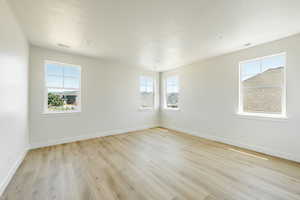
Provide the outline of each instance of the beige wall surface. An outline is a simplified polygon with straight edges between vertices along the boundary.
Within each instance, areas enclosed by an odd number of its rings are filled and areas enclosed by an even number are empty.
[[[247,49],[233,53],[198,62],[179,68],[175,71],[162,73],[162,77],[175,72],[179,73],[180,85],[180,110],[177,111],[161,109],[161,115],[162,126],[184,131],[193,134],[228,143],[279,156],[294,160],[300,161],[299,129],[300,115],[300,96],[299,89],[300,81],[299,77],[300,71],[300,35],[296,35],[291,37]],[[279,53],[286,52],[287,104],[287,113],[288,119],[273,119],[258,117],[247,117],[238,115],[239,83],[239,62],[255,58]]]
[[[0,71],[0,196],[5,187],[8,183],[15,170],[20,163],[28,147],[28,45],[26,39],[15,18],[5,0],[0,0]]]
[[[124,65],[119,63],[64,53],[33,46],[30,49],[30,121],[31,145],[35,147],[81,139],[133,130],[146,128],[158,125],[158,101],[156,101],[156,108],[153,110],[140,110],[139,77],[144,74],[153,74],[157,79],[158,73],[143,71],[142,69]],[[55,114],[43,114],[44,98],[44,64],[45,60],[53,61],[77,65],[81,65],[81,113]]]

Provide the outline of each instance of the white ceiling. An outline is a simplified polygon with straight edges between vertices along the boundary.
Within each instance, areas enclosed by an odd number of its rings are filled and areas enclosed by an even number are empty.
[[[85,55],[123,62],[129,64],[162,71],[170,69],[199,60],[245,48],[244,44],[249,43],[256,45],[288,36],[300,32],[300,0],[10,0],[11,5],[32,44],[45,47],[59,49]],[[67,44],[71,49],[65,49],[57,46],[58,43]]]

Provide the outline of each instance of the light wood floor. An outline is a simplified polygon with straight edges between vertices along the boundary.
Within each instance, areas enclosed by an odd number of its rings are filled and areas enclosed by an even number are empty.
[[[226,199],[230,200],[257,199],[267,200],[300,199],[300,164],[248,151],[181,133],[159,128],[155,128],[126,134],[95,139],[50,147],[30,151],[2,197],[5,200],[105,200],[142,200],[146,199],[161,200],[201,200]]]

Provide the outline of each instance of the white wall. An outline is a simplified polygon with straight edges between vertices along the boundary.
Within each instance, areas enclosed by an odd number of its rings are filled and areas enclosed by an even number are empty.
[[[28,47],[26,39],[23,34],[5,0],[0,0],[0,69],[0,149],[0,196],[8,183],[26,152],[28,147],[28,83]]]
[[[143,73],[154,73],[152,72],[145,72],[138,68],[123,65],[119,63],[63,53],[38,47],[30,47],[30,125],[31,141],[32,147],[36,147],[66,142],[93,137],[119,133],[156,126],[158,125],[158,105],[155,110],[149,111],[143,111],[139,110],[140,101],[139,100],[139,76]],[[44,92],[44,60],[48,60],[79,65],[82,67],[82,78],[81,105],[82,113],[60,114],[43,114]],[[158,77],[158,73],[153,74]]]
[[[182,131],[216,140],[283,157],[293,160],[300,161],[300,134],[299,130],[300,116],[300,94],[299,90],[300,86],[300,35],[292,37],[240,51],[182,67],[176,70],[180,76],[180,111],[162,110],[161,114],[162,126],[175,129]],[[238,103],[238,62],[244,60],[278,53],[287,52],[287,108],[288,120],[273,120],[254,118],[246,118],[237,115]],[[166,72],[161,75],[165,76],[171,72]]]

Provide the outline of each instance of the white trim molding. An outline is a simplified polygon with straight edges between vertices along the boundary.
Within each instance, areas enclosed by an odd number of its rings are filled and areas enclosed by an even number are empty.
[[[200,137],[214,141],[215,141],[235,146],[254,151],[272,156],[285,159],[287,160],[294,161],[300,163],[300,156],[285,152],[279,151],[278,151],[260,146],[249,144],[241,143],[228,138],[218,136],[210,134],[204,131],[194,131],[183,128],[180,128],[176,126],[168,125],[162,125],[163,128],[167,128],[168,129],[173,130]]]
[[[106,131],[93,133],[85,134],[73,137],[62,138],[60,139],[50,140],[45,142],[41,142],[31,143],[30,147],[33,149],[51,146],[79,141],[97,138],[101,137],[114,135],[123,134],[135,131],[144,130],[146,129],[158,127],[158,125],[147,125],[145,126],[144,126],[132,128],[117,129]]]
[[[15,174],[17,170],[20,166],[24,159],[28,151],[28,149],[25,149],[22,153],[21,152],[19,156],[16,160],[14,164],[10,169],[6,177],[2,180],[1,179],[0,186],[0,197],[1,197],[5,190],[8,185]]]

